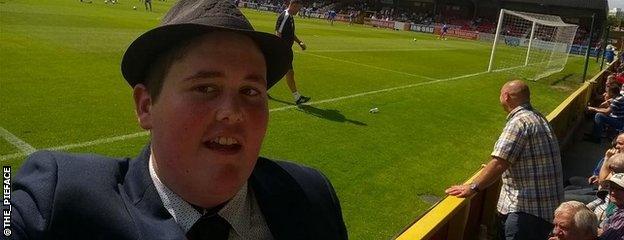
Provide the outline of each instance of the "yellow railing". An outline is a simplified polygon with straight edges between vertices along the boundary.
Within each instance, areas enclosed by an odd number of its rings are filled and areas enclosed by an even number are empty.
[[[442,239],[447,240],[476,239],[479,235],[495,228],[496,204],[500,189],[500,180],[498,182],[469,198],[459,198],[452,196],[448,196],[436,204],[410,226],[403,231],[396,239],[403,240],[423,239],[432,240]],[[587,81],[550,113],[546,117],[551,124],[560,142],[563,150],[568,144],[569,140],[582,120],[586,106],[593,93],[604,90],[599,86],[603,86],[608,70],[613,70],[616,64],[613,64],[593,77],[590,81]],[[482,171],[480,169],[464,183],[470,183]]]

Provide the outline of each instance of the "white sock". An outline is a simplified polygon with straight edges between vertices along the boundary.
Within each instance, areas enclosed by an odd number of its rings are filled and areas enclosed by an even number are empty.
[[[292,94],[294,98],[295,101],[297,101],[301,96],[298,91],[294,92]]]

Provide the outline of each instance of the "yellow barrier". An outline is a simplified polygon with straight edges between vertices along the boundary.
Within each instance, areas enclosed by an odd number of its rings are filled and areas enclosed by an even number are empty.
[[[452,196],[448,196],[436,204],[399,235],[396,239],[401,240],[423,239],[432,240],[442,239],[449,240],[476,239],[479,234],[486,234],[481,230],[495,229],[496,204],[502,182],[498,182],[469,198],[459,198]],[[590,81],[585,82],[582,86],[573,93],[546,117],[551,124],[563,148],[567,146],[574,132],[581,122],[586,106],[592,95],[604,89],[599,88],[605,80],[607,71],[614,69],[615,63],[593,77]],[[480,169],[464,183],[469,183],[479,175]]]

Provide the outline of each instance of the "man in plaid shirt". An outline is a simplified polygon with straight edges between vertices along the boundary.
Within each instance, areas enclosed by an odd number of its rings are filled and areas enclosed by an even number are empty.
[[[460,197],[469,197],[490,185],[502,177],[502,186],[497,207],[501,217],[501,239],[547,239],[552,227],[552,218],[554,211],[563,199],[563,181],[559,147],[557,139],[547,120],[540,113],[533,109],[530,103],[530,92],[528,87],[523,81],[515,80],[506,83],[501,89],[500,102],[504,109],[508,114],[506,126],[495,145],[491,155],[492,159],[472,184],[458,185],[447,188],[446,193]]]

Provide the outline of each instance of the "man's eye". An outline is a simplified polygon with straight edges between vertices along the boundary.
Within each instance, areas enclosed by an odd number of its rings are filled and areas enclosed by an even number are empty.
[[[241,90],[242,93],[249,96],[255,96],[261,93],[257,90],[252,88],[245,88]]]
[[[215,91],[217,89],[211,86],[199,86],[194,89],[197,91],[203,93],[210,93]]]

